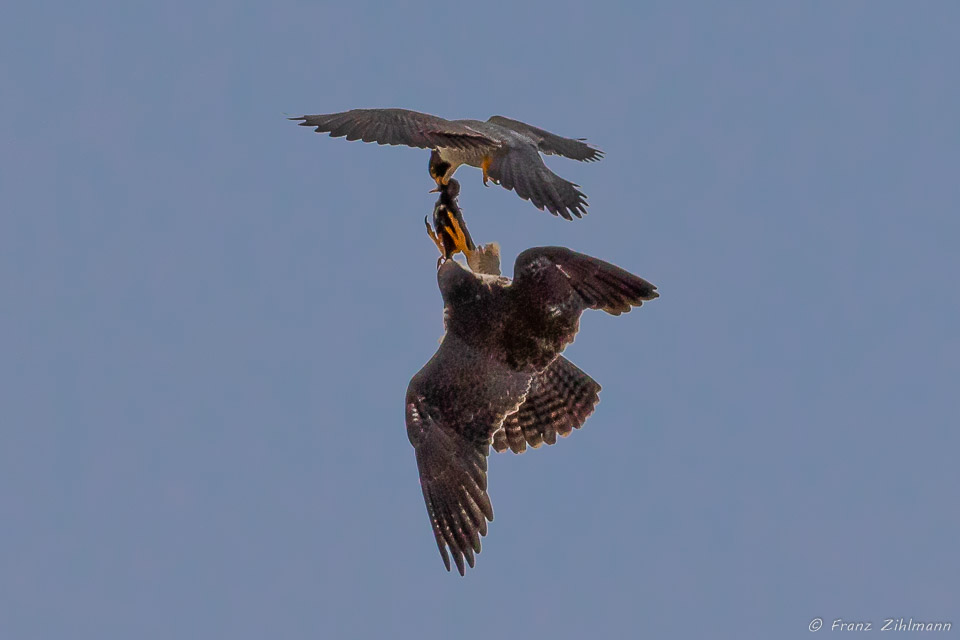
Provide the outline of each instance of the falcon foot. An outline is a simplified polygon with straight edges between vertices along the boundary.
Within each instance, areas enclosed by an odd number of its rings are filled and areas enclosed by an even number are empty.
[[[492,157],[486,155],[481,162],[482,177],[484,186],[490,186],[489,183],[491,181],[496,182],[491,179],[488,172],[490,166],[492,162]]]
[[[425,216],[424,220],[428,236],[436,246],[441,255],[438,259],[437,266],[438,268],[445,260],[447,258],[442,239],[437,235],[431,226],[427,216]]]

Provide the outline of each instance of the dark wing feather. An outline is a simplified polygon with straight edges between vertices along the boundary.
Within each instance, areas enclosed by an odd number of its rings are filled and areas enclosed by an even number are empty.
[[[575,139],[562,137],[525,123],[501,116],[492,116],[487,122],[519,132],[535,139],[540,151],[549,155],[559,155],[576,160],[589,162],[598,161],[603,157],[604,152],[585,143],[583,139]]]
[[[558,435],[565,437],[575,429],[579,429],[592,412],[599,399],[600,385],[588,375],[562,356],[558,356],[544,371],[534,378],[527,396],[516,412],[506,417],[502,426],[493,436],[493,448],[500,453],[509,448],[516,453],[522,453],[528,444],[535,449],[544,443],[553,445]]]
[[[545,165],[537,149],[531,145],[520,144],[502,150],[493,155],[493,160],[488,170],[488,175],[508,190],[515,190],[518,196],[531,202],[541,210],[545,208],[555,215],[559,215],[570,221],[573,216],[580,217],[586,213],[586,197],[575,184],[565,180],[554,173]]]
[[[542,282],[555,286],[569,286],[579,295],[585,308],[601,309],[613,315],[618,315],[659,296],[654,285],[608,262],[562,247],[535,247],[518,254],[514,268],[514,285],[520,289],[534,289]],[[548,269],[558,269],[565,279],[542,278],[542,272]]]
[[[375,142],[381,145],[404,145],[413,147],[435,149],[439,147],[447,147],[459,149],[487,148],[498,146],[498,142],[462,123],[451,121],[432,115],[404,109],[355,109],[349,111],[331,114],[307,115],[288,119],[296,121],[302,126],[314,127],[317,133],[329,133],[331,137],[344,137],[348,140],[361,140],[365,142]]]
[[[487,521],[493,521],[493,511],[486,489],[488,442],[472,442],[431,415],[429,407],[419,398],[415,390],[410,390],[406,408],[406,420],[409,438],[415,449],[421,484],[426,506],[440,554],[448,571],[451,567],[447,547],[461,576],[465,573],[464,560],[470,567],[474,566],[474,553],[480,553],[480,537],[487,534]]]

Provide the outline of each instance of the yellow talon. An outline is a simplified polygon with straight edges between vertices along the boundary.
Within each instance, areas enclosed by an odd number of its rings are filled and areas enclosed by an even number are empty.
[[[445,252],[444,251],[442,240],[434,231],[430,225],[430,224],[426,216],[425,219],[425,223],[427,230],[428,235],[434,243],[438,249],[442,258]]]
[[[488,171],[490,166],[492,162],[492,157],[486,155],[481,162],[481,168],[483,176],[483,183],[486,187],[490,185],[488,183],[490,179]]]

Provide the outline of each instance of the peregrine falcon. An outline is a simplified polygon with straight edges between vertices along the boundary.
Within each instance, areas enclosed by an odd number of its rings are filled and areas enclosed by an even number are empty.
[[[559,155],[581,161],[598,161],[604,153],[579,139],[565,138],[525,123],[501,116],[493,116],[486,121],[474,120],[447,120],[436,116],[404,109],[355,109],[341,113],[310,115],[290,118],[329,136],[390,145],[404,145],[432,150],[429,166],[430,174],[439,185],[447,183],[459,166],[464,164],[482,169],[484,185],[491,180],[531,202],[539,209],[545,209],[568,220],[586,213],[586,196],[572,183],[561,178],[545,166],[540,154]]]
[[[444,303],[445,334],[437,352],[410,381],[406,396],[406,426],[409,439],[415,450],[422,491],[438,549],[449,572],[451,554],[461,576],[465,563],[472,567],[494,512],[487,492],[486,472],[489,449],[523,451],[526,445],[552,444],[583,424],[598,400],[599,384],[559,354],[575,338],[584,309],[601,309],[616,316],[659,296],[654,285],[612,264],[558,246],[527,249],[516,258],[513,279],[472,273],[453,260],[447,260],[438,268],[438,282]]]

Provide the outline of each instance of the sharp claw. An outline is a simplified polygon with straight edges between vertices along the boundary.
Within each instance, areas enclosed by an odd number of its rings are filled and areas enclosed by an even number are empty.
[[[432,228],[428,220],[428,216],[425,216],[424,220],[428,236],[438,249],[441,254],[441,258],[443,256],[444,252],[442,241],[437,235]]]
[[[483,185],[489,187],[489,183],[490,179],[488,172],[488,170],[492,161],[491,157],[487,157],[482,160],[481,164],[481,168],[483,177]]]

